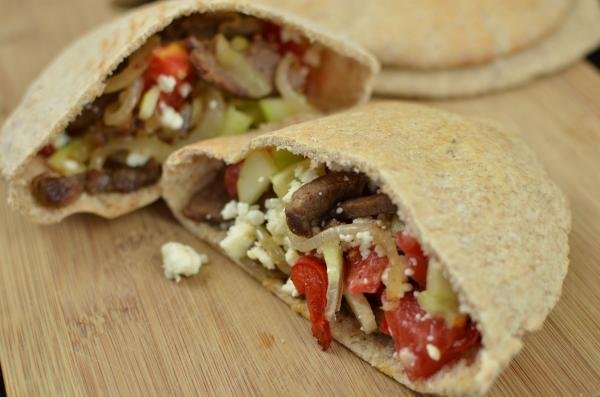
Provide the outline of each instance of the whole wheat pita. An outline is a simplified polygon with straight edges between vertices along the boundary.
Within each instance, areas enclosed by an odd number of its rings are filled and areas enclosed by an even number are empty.
[[[236,12],[269,21],[299,33],[308,40],[323,46],[326,59],[318,69],[325,78],[319,98],[314,98],[330,110],[348,107],[366,101],[370,93],[374,75],[378,69],[377,61],[359,47],[304,20],[276,10],[271,7],[226,0],[184,0],[175,2],[165,1],[142,7],[92,31],[71,45],[32,83],[21,103],[7,120],[0,133],[0,167],[5,178],[9,180],[9,203],[34,221],[45,223],[56,222],[75,212],[88,212],[111,218],[131,211],[157,199],[160,193],[156,185],[146,187],[127,195],[112,193],[92,195],[85,193],[72,205],[57,209],[41,207],[33,198],[29,184],[35,170],[40,170],[40,161],[35,157],[39,150],[57,137],[81,113],[83,108],[104,92],[106,80],[127,57],[142,46],[152,35],[163,30],[176,19],[195,14],[209,14],[223,12]]]
[[[202,142],[174,153],[167,162],[163,182],[164,197],[174,214],[185,227],[197,236],[217,245],[226,235],[221,228],[188,219],[181,213],[191,196],[208,184],[224,165],[237,163],[254,149],[267,148],[285,149],[329,166],[355,169],[368,175],[398,207],[398,215],[411,233],[416,236],[431,261],[440,265],[459,297],[461,308],[476,321],[483,338],[481,349],[472,363],[460,362],[444,369],[426,381],[410,382],[396,357],[392,340],[382,335],[365,335],[354,318],[341,314],[331,325],[334,338],[384,373],[418,392],[446,394],[483,394],[521,348],[524,332],[537,330],[559,298],[568,263],[568,234],[570,227],[570,212],[565,198],[519,135],[506,131],[491,122],[466,118],[437,110],[405,103],[391,102],[370,105],[339,114],[295,125],[261,136],[234,141],[219,139]],[[305,317],[309,317],[305,302],[282,291],[282,279],[253,260],[244,259],[235,261],[272,292]]]

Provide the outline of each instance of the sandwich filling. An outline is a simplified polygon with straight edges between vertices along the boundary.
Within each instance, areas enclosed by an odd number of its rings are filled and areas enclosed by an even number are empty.
[[[327,166],[283,150],[261,149],[252,152],[240,163],[222,167],[212,181],[194,194],[182,211],[183,216],[196,222],[207,222],[226,230],[226,236],[219,245],[232,259],[252,259],[287,280],[281,289],[295,297],[304,296],[309,312],[313,334],[324,351],[329,347],[332,339],[330,325],[340,311],[352,312],[364,334],[381,333],[392,338],[398,359],[411,380],[416,381],[429,378],[443,368],[462,359],[471,361],[481,346],[481,336],[474,321],[460,309],[458,297],[437,261],[429,259],[397,214],[397,207],[385,193],[366,175],[355,170]]]
[[[127,193],[155,184],[161,176],[161,164],[172,151],[187,144],[216,136],[240,134],[259,127],[323,111],[315,101],[321,76],[322,57],[327,57],[329,51],[295,31],[264,20],[238,13],[219,13],[212,15],[194,15],[176,20],[164,30],[148,39],[146,44],[125,60],[107,80],[103,94],[85,107],[79,116],[69,124],[64,132],[41,149],[37,156],[44,168],[31,182],[31,190],[37,202],[46,207],[54,208],[66,206],[78,199],[82,194]]]

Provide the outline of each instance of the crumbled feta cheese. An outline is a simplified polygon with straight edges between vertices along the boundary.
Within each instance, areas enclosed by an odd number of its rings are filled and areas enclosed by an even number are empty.
[[[246,216],[250,209],[250,205],[247,203],[243,202],[239,202],[237,206],[238,217],[240,217],[242,218]]]
[[[293,30],[288,27],[283,27],[280,32],[280,38],[283,43],[290,42],[290,41],[298,43],[302,43],[302,37],[300,33],[295,30]]]
[[[55,138],[52,144],[55,149],[59,149],[66,145],[66,144],[70,142],[71,139],[69,135],[63,132]]]
[[[339,237],[340,241],[343,242],[350,243],[354,240],[354,236],[351,234],[340,234]]]
[[[414,270],[411,268],[406,268],[404,272],[405,275],[410,277],[414,275]]]
[[[440,358],[441,354],[439,350],[435,345],[431,344],[428,343],[426,346],[427,353],[430,358],[435,361],[438,361]]]
[[[300,257],[296,250],[292,248],[288,248],[285,253],[285,259],[288,264],[288,265],[292,266],[296,264],[296,263]]]
[[[244,218],[251,224],[255,226],[258,226],[265,222],[265,214],[259,210],[257,209],[250,209]]]
[[[271,256],[258,244],[260,243],[255,243],[253,247],[246,252],[246,254],[250,259],[257,260],[266,268],[271,270],[275,269],[275,265]]]
[[[281,290],[285,293],[289,294],[293,297],[297,297],[300,295],[299,294],[291,278],[288,278],[287,282],[281,286]]]
[[[224,207],[221,212],[221,215],[224,220],[229,220],[234,219],[236,218],[238,214],[237,207],[237,201],[233,200],[227,203]]]
[[[173,108],[161,102],[161,112],[160,121],[162,126],[171,130],[178,130],[182,128],[184,123],[183,117]]]
[[[127,156],[126,160],[126,164],[130,167],[139,167],[144,165],[148,162],[149,158],[149,156],[148,155],[135,152],[130,152]]]
[[[192,248],[183,244],[175,242],[168,242],[161,247],[161,251],[163,263],[164,274],[166,278],[180,282],[182,276],[191,276],[198,273],[202,265],[208,262],[208,257],[204,254],[199,254]]]
[[[291,202],[291,199],[294,193],[302,186],[301,182],[297,180],[292,180],[294,181],[290,182],[289,189],[285,196],[282,199],[284,203],[288,203]]]
[[[401,349],[398,353],[398,357],[402,363],[405,367],[413,367],[416,361],[416,357],[407,347]]]
[[[278,238],[285,235],[287,230],[287,225],[285,215],[283,202],[278,199],[270,199],[264,204],[267,208],[266,217],[266,227],[269,232],[276,238]]]
[[[157,80],[158,86],[161,92],[168,93],[172,93],[176,86],[177,82],[177,81],[174,76],[165,75],[161,75],[163,74],[159,75]]]
[[[378,257],[382,257],[387,255],[386,251],[379,245],[376,245],[374,250]]]
[[[226,236],[219,244],[222,249],[232,258],[239,259],[243,257],[254,242],[255,238],[255,227],[246,222],[240,221],[236,221],[236,223],[229,228]]]
[[[66,159],[65,161],[64,159],[63,165],[66,170],[74,173],[79,171],[81,167],[81,164],[74,160],[70,159]]]
[[[319,66],[321,61],[321,57],[320,48],[319,48],[315,46],[311,46],[307,51],[305,51],[303,58],[304,63],[310,66],[315,68]]]
[[[359,248],[362,259],[366,259],[370,255],[371,251],[371,247],[373,244],[373,237],[369,230],[362,232],[356,232],[356,238],[359,243]]]
[[[301,184],[305,184],[315,179],[319,176],[316,168],[308,167],[308,168],[304,166],[298,165],[294,170],[294,174],[296,179],[297,178]]]
[[[178,90],[181,97],[186,98],[191,93],[192,89],[192,87],[190,83],[184,82],[186,83],[181,84],[181,85]]]

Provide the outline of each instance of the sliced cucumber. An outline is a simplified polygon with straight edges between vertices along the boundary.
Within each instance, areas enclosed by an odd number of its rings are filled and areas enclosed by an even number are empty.
[[[47,163],[52,169],[66,176],[67,176],[86,171],[85,163],[89,158],[91,150],[91,144],[84,138],[77,138],[72,140],[49,157]]]
[[[266,122],[275,122],[283,120],[288,118],[292,116],[297,113],[295,107],[288,101],[282,98],[267,98],[259,101],[259,106],[263,114],[264,118]]]
[[[252,204],[258,200],[262,194],[267,191],[271,184],[270,177],[276,173],[277,169],[273,160],[270,154],[267,150],[258,150],[251,153],[242,164],[239,177],[237,184],[238,197],[240,201]]]
[[[305,159],[304,157],[299,155],[294,154],[286,150],[282,149],[277,149],[272,152],[273,159],[278,169],[282,170],[293,164],[297,163]]]
[[[229,106],[226,111],[224,117],[222,129],[222,135],[236,135],[241,134],[248,131],[253,122],[253,117],[243,112],[238,110],[233,106]]]
[[[298,162],[292,164],[275,174],[271,178],[271,182],[273,186],[273,189],[279,198],[281,198],[287,194],[289,190],[290,184],[295,178],[295,170],[299,167],[303,167],[308,168],[310,165],[310,161],[309,159]]]
[[[426,311],[433,317],[443,317],[448,325],[451,326],[460,314],[458,298],[452,287],[448,281],[444,276],[439,266],[433,266],[430,263],[427,274],[427,288],[418,295],[417,299],[422,308]]]

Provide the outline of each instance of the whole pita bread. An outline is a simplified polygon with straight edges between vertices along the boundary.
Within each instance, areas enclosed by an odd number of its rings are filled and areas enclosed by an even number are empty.
[[[118,194],[82,195],[74,204],[58,209],[50,209],[39,206],[31,195],[29,183],[41,166],[35,157],[39,149],[54,139],[82,110],[84,105],[91,102],[103,93],[106,79],[124,59],[144,44],[149,37],[162,30],[175,19],[197,13],[235,11],[272,21],[296,30],[312,41],[321,43],[327,50],[321,72],[330,76],[322,86],[319,101],[331,108],[338,109],[365,102],[370,94],[374,76],[378,70],[378,62],[361,48],[298,17],[280,12],[269,6],[231,0],[183,0],[158,2],[135,10],[88,33],[62,52],[32,84],[26,93],[21,103],[8,119],[0,132],[0,167],[5,178],[9,179],[9,204],[22,212],[35,222],[46,223],[56,222],[75,212],[88,212],[111,218],[134,210],[159,198],[161,193],[157,185],[128,194]]]
[[[554,72],[576,61],[595,48],[600,42],[600,7],[597,0],[577,0],[564,21],[559,28],[537,44],[518,52],[500,57],[485,64],[437,70],[402,69],[386,66],[377,77],[375,85],[375,92],[380,95],[416,97],[444,98],[480,94],[504,89],[518,85],[540,76]]]
[[[417,2],[408,0],[260,0],[293,11],[309,19],[316,21],[333,30],[345,33],[372,52],[384,66],[417,69],[445,68],[483,63],[529,46],[546,36],[562,22],[573,0],[421,0]]]
[[[327,117],[291,126],[272,133],[242,140],[218,139],[202,142],[177,151],[167,160],[162,184],[165,199],[175,215],[188,230],[217,246],[225,231],[183,217],[181,211],[193,194],[208,184],[224,164],[240,161],[251,149],[266,147],[283,148],[327,164],[355,168],[371,177],[397,205],[399,217],[405,221],[409,232],[416,236],[432,262],[439,263],[458,294],[462,309],[475,320],[482,335],[483,346],[471,364],[460,362],[441,371],[426,381],[412,382],[406,377],[399,361],[393,358],[394,347],[391,339],[380,335],[364,335],[353,317],[342,313],[331,326],[334,338],[385,374],[419,392],[446,394],[483,394],[521,348],[524,332],[538,329],[558,299],[568,266],[568,235],[570,228],[570,211],[565,197],[553,182],[521,137],[487,121],[472,119],[433,109],[405,103],[388,102],[370,105]],[[296,311],[308,319],[305,303],[281,292],[282,281],[272,272],[249,260],[242,260],[237,263]]]

